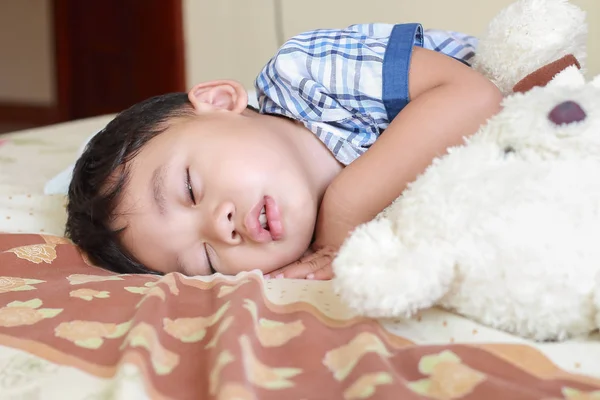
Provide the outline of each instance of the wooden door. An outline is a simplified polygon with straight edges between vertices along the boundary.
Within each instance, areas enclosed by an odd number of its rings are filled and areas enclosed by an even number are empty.
[[[185,90],[184,40],[182,21],[182,0],[54,0],[54,20],[55,26],[58,106],[61,120],[71,120],[121,111],[133,104],[151,96],[168,92]]]

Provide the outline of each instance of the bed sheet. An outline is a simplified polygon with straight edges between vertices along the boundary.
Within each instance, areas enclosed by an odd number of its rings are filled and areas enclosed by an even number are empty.
[[[43,232],[62,235],[66,216],[64,209],[65,197],[61,195],[51,196],[44,196],[44,184],[75,161],[80,144],[89,136],[103,127],[113,116],[108,115],[99,117],[0,135],[0,231],[17,233],[26,232]]]
[[[585,382],[600,390],[600,337],[581,338],[562,343],[534,343],[481,325],[441,309],[431,309],[410,320],[398,319],[365,322],[373,329],[380,328],[387,347],[393,342],[395,351],[401,352],[410,361],[396,363],[377,376],[377,371],[367,372],[360,385],[366,385],[361,398],[380,398],[376,387],[390,380],[401,380],[402,388],[414,382],[418,390],[413,393],[429,394],[431,398],[459,398],[472,392],[467,391],[459,396],[430,394],[433,385],[449,385],[453,374],[465,374],[465,370],[455,370],[447,376],[448,382],[434,382],[432,373],[427,374],[425,355],[436,355],[449,362],[470,360],[477,382],[481,382],[481,373],[508,385],[507,377],[515,371],[520,386],[529,379],[572,379],[562,388],[569,393],[578,393],[573,382]],[[61,239],[47,239],[62,235],[65,217],[63,196],[43,196],[43,186],[47,181],[71,163],[82,141],[105,124],[112,117],[106,116],[0,136],[0,231],[12,233],[38,233],[55,246]],[[67,381],[89,382],[88,387],[115,390],[125,399],[150,396],[157,387],[144,369],[153,361],[130,364],[120,359],[103,373],[81,366],[89,355],[57,350],[51,346],[41,347],[38,340],[21,346],[4,332],[0,337],[0,392],[23,395],[28,390],[49,390],[47,398],[81,398],[66,396],[52,385]],[[259,275],[252,273],[235,278],[233,286],[247,278],[256,291],[254,300],[263,299],[267,308],[286,307],[286,311],[308,309],[324,324],[306,332],[316,342],[332,328],[325,320],[336,326],[356,327],[357,317],[339,301],[329,282],[313,282],[290,280],[263,281]],[[3,285],[11,285],[9,278],[16,278],[6,264],[0,264],[0,327],[3,312],[14,300],[14,292],[3,290]],[[19,386],[1,383],[8,376],[23,374],[22,368],[33,368],[36,372],[31,379]],[[290,369],[284,368],[273,373],[293,386]],[[351,346],[353,338],[342,334],[331,346]],[[540,398],[534,392],[511,398]],[[477,349],[479,355],[469,355],[466,349]],[[317,392],[306,392],[304,398],[313,398]],[[177,276],[178,282],[188,282],[188,278]],[[315,359],[319,367],[323,367],[323,359]],[[301,354],[288,354],[291,361]],[[134,390],[135,396],[127,397],[128,390]],[[483,372],[482,365],[494,366]],[[369,344],[367,353],[375,351]],[[302,385],[311,383],[301,379]],[[351,390],[349,382],[344,390]],[[236,386],[227,390],[241,389]],[[478,386],[470,382],[471,388]]]

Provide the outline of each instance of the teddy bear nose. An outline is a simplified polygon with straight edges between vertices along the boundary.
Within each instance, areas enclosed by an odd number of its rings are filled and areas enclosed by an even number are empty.
[[[586,118],[586,114],[579,104],[573,101],[565,101],[555,106],[549,114],[548,117],[550,121],[557,125],[568,124],[581,121]]]

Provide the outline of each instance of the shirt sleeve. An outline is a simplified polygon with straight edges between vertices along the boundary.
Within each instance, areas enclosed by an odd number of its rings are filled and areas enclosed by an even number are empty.
[[[392,118],[408,101],[408,69],[413,46],[443,46],[443,34],[438,34],[432,42],[424,33],[420,24],[359,24],[340,30],[317,30],[303,33],[288,40],[262,70],[255,81],[261,113],[285,116],[301,122],[321,140],[342,164],[348,165],[366,151],[387,127]],[[390,115],[390,103],[395,111]]]
[[[359,156],[375,141],[380,130],[378,123],[385,119],[385,109],[381,101],[381,68],[390,30],[371,24],[367,25],[354,25],[343,30],[319,30],[303,33],[287,41],[267,64],[257,78],[255,84],[259,98],[260,112],[285,116],[300,121],[320,139],[340,162],[347,165]]]

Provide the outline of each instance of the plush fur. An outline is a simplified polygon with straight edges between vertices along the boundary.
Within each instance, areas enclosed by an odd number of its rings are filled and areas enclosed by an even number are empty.
[[[490,23],[487,29],[481,36],[473,62],[473,67],[491,79],[505,95],[510,94],[514,85],[530,73],[568,54],[572,54],[579,61],[582,71],[585,72],[587,28],[585,11],[565,0],[521,0],[510,5],[500,12]]]
[[[493,327],[536,340],[560,340],[594,331],[600,325],[600,76],[588,84],[577,67],[569,67],[554,78],[548,85],[506,97],[501,111],[463,145],[450,149],[447,155],[438,159],[389,207],[374,220],[357,228],[343,245],[334,261],[334,287],[346,304],[360,314],[375,317],[409,317],[419,310],[438,305]],[[566,101],[574,101],[587,113],[585,121],[555,125],[548,117],[553,108]],[[552,4],[565,6],[565,10],[554,9],[555,14],[546,14],[546,26],[534,25],[537,29],[549,31],[561,23],[572,6],[560,0],[521,0],[517,5],[544,8]],[[528,32],[529,15],[521,15],[505,12],[495,22],[494,29],[499,31],[503,20],[510,26],[524,27],[519,32]],[[538,43],[541,53],[561,55],[550,48],[570,44],[570,35],[560,43]],[[507,87],[539,66],[534,61],[512,77]],[[503,59],[519,59],[508,50]]]

